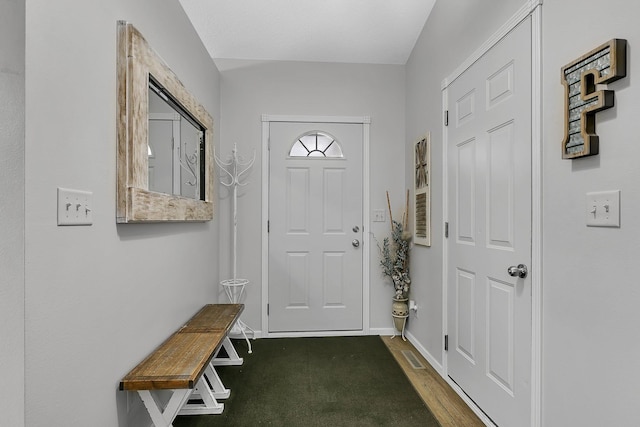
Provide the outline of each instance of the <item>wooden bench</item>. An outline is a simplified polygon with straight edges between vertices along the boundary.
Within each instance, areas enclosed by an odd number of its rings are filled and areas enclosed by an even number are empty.
[[[225,406],[215,400],[227,398],[231,392],[224,387],[213,366],[218,365],[240,365],[244,362],[238,355],[227,335],[239,317],[244,308],[244,304],[210,304],[205,306],[125,376],[120,383],[120,390],[135,391],[139,394],[156,427],[170,427],[177,414],[191,415],[196,414],[220,414]],[[168,390],[172,392],[171,397],[166,405],[160,404],[150,392],[154,390]],[[217,357],[222,347],[226,353],[226,357]],[[190,403],[189,399],[202,401],[202,403]]]

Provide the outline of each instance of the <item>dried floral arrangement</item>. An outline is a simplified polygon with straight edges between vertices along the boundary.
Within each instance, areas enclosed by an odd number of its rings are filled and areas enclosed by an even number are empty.
[[[391,225],[391,236],[384,238],[382,245],[377,244],[381,254],[380,264],[384,275],[390,277],[393,282],[395,293],[395,298],[400,299],[408,298],[411,281],[409,273],[409,254],[411,247],[411,241],[412,235],[408,228],[409,191],[407,189],[407,195],[406,208],[401,222],[393,220],[388,190],[386,194]]]

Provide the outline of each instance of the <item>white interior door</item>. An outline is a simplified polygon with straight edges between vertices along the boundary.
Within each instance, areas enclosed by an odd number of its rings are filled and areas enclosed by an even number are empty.
[[[520,278],[515,270],[508,273],[509,266],[531,265],[531,20],[527,18],[468,69],[447,88],[449,122],[447,130],[448,212],[449,227],[447,281],[447,316],[449,343],[447,356],[448,374],[481,409],[499,426],[525,426],[531,423],[531,278]]]
[[[148,160],[149,168],[149,190],[169,194],[175,194],[176,184],[179,185],[179,176],[173,171],[176,170],[175,159],[179,159],[175,152],[180,145],[180,116],[175,113],[149,113],[149,140],[148,138],[149,154]],[[176,183],[176,175],[178,179]]]
[[[268,327],[271,332],[341,331],[362,329],[363,292],[362,273],[363,258],[362,171],[363,125],[347,123],[307,123],[271,122],[269,130],[269,260]]]

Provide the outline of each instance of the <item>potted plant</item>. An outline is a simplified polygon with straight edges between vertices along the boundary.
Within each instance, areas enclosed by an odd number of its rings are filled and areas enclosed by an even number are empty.
[[[392,216],[388,191],[387,198],[391,227],[391,236],[383,239],[382,246],[378,245],[381,253],[380,266],[381,264],[383,274],[392,280],[395,292],[393,299],[392,310],[392,315],[394,319],[394,327],[401,333],[404,339],[404,328],[409,311],[407,302],[409,295],[411,281],[409,271],[409,254],[411,247],[411,240],[412,236],[408,230],[408,199],[409,195],[407,191],[407,209],[403,217],[402,222],[394,221]]]

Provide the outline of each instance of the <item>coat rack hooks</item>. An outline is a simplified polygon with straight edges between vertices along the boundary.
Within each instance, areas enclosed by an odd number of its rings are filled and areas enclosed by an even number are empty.
[[[214,158],[216,163],[225,173],[228,176],[229,182],[220,181],[225,187],[238,186],[243,186],[247,185],[247,182],[241,182],[244,176],[252,167],[255,161],[255,149],[253,152],[252,158],[247,162],[243,162],[243,158],[237,154],[237,147],[235,143],[232,153],[228,162],[224,162],[216,155],[214,149]],[[231,171],[228,170],[229,166],[232,166]],[[237,170],[240,168],[244,168],[245,169]]]

